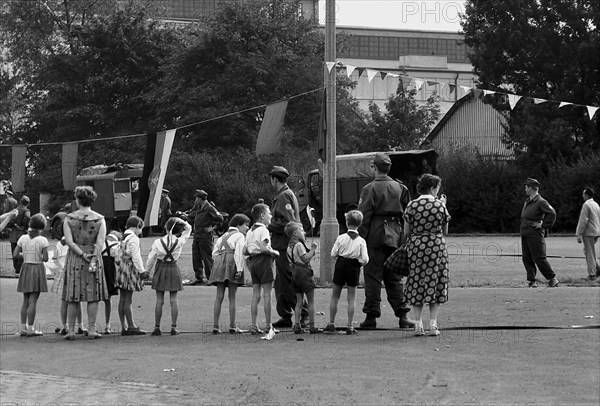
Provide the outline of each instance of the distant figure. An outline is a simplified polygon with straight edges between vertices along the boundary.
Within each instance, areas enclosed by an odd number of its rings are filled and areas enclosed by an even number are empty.
[[[213,248],[213,230],[223,223],[223,217],[211,202],[207,201],[208,195],[204,190],[196,190],[195,196],[199,199],[197,208],[194,219],[194,227],[192,251],[192,264],[194,271],[196,280],[191,283],[192,286],[201,284],[208,281],[213,264],[212,252]]]
[[[6,201],[5,199],[3,210],[3,214],[10,212],[18,206],[17,200],[15,199],[12,191],[7,189],[5,192],[6,196]]]
[[[161,197],[160,201],[159,218],[159,225],[162,231],[164,230],[166,222],[170,217],[172,213],[171,208],[171,200],[169,196],[169,190],[165,189],[162,189]]]
[[[520,228],[522,248],[522,260],[527,272],[528,287],[537,288],[536,275],[536,266],[548,281],[548,287],[557,287],[559,283],[553,270],[546,258],[546,245],[544,239],[548,229],[553,225],[556,218],[556,213],[553,207],[543,198],[538,194],[540,184],[536,179],[528,178],[524,184],[527,197],[521,212],[521,223]]]
[[[598,203],[594,201],[595,191],[590,187],[586,187],[583,192],[582,196],[584,201],[580,214],[576,232],[578,244],[583,242],[583,247],[586,260],[589,280],[594,280],[600,276],[600,262],[597,258],[595,249],[595,245],[598,241],[600,237],[600,207]]]

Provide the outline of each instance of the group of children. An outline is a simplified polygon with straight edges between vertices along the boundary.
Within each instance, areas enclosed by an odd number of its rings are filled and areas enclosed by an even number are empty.
[[[113,334],[110,322],[111,304],[110,295],[120,295],[118,313],[122,328],[121,335],[143,335],[147,333],[134,322],[132,311],[132,294],[143,289],[144,281],[152,276],[151,286],[156,292],[155,325],[151,335],[161,335],[161,322],[165,292],[169,292],[171,315],[170,335],[178,335],[177,324],[178,314],[177,293],[183,289],[181,273],[177,263],[184,245],[191,234],[191,225],[182,219],[172,217],[165,223],[166,235],[154,241],[145,265],[142,258],[139,236],[144,226],[143,220],[135,215],[127,219],[126,230],[122,236],[116,231],[109,231],[102,252],[102,265],[109,295],[105,302],[105,334]],[[272,215],[268,205],[258,203],[252,209],[251,214],[254,224],[250,227],[251,220],[244,213],[232,216],[228,230],[216,241],[212,254],[215,262],[208,281],[217,287],[214,309],[213,334],[221,334],[219,320],[226,288],[229,301],[229,333],[236,334],[245,332],[236,325],[236,289],[245,283],[244,272],[248,270],[253,285],[250,334],[259,335],[266,333],[257,325],[258,307],[262,296],[267,333],[261,339],[272,340],[277,332],[271,324],[271,293],[275,272],[275,259],[280,253],[272,248],[268,228]],[[317,250],[317,243],[306,246],[306,236],[301,223],[291,222],[284,227],[289,243],[286,253],[292,269],[292,283],[297,299],[293,330],[296,334],[321,332],[336,333],[335,319],[342,288],[348,286],[348,322],[345,334],[356,334],[352,324],[355,310],[355,295],[361,267],[369,261],[365,240],[359,236],[357,230],[364,218],[359,210],[352,210],[345,214],[348,232],[338,236],[330,255],[336,260],[330,306],[330,321],[322,331],[315,326],[314,275],[310,263]],[[21,310],[21,335],[38,336],[43,333],[34,329],[36,305],[40,292],[47,292],[45,263],[48,259],[48,240],[41,235],[47,223],[43,215],[37,214],[31,217],[28,233],[19,239],[14,255],[23,255],[24,263],[21,269],[17,290],[23,293],[23,304]],[[61,297],[64,280],[64,260],[68,248],[63,238],[57,245],[52,259],[56,269],[54,282],[51,290]],[[75,331],[67,331],[67,301],[62,301],[60,315],[63,326],[58,332],[72,339],[75,333],[85,334],[81,319],[81,306],[77,306]],[[308,330],[300,324],[301,307],[305,297],[308,303],[309,317]]]

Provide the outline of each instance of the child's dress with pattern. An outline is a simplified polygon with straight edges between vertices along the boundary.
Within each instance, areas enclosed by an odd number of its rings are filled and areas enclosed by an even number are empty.
[[[102,261],[96,261],[97,267],[91,273],[90,264],[80,256],[75,254],[73,250],[69,249],[65,261],[65,277],[63,286],[62,299],[68,302],[88,302],[101,301],[107,299],[108,295],[105,280]],[[83,252],[89,255],[95,255],[95,258],[99,259],[101,255],[101,245],[97,244],[97,239],[103,220],[103,216],[93,217],[86,215],[81,216],[71,212],[65,219],[67,225],[70,229],[74,243],[83,250]]]
[[[139,239],[134,232],[127,230],[124,234],[124,238],[121,243],[120,254],[120,263],[117,269],[117,273],[116,286],[121,289],[131,291],[139,291],[143,290],[143,281],[140,274],[144,272],[143,261],[141,254],[140,243]]]
[[[47,292],[46,272],[42,255],[42,249],[47,248],[49,244],[47,239],[42,236],[37,236],[33,239],[27,234],[20,237],[17,244],[21,248],[21,252],[23,256],[23,262],[19,276],[17,291],[22,293]]]

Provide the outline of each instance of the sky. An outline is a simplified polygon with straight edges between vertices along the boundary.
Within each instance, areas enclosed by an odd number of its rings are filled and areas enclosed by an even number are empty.
[[[354,26],[384,28],[450,31],[460,31],[459,14],[464,12],[464,0],[458,0],[359,0],[335,0],[336,6],[336,24],[340,26]],[[321,23],[325,23],[326,7],[326,0],[319,0],[319,15]]]

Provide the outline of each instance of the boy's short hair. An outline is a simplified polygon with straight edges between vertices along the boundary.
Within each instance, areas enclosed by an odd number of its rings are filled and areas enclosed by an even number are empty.
[[[173,235],[177,235],[183,232],[184,228],[184,224],[181,224],[183,223],[176,221],[179,219],[176,217],[170,217],[165,224],[165,229],[167,232],[171,231]]]
[[[126,224],[126,229],[135,227],[142,228],[144,227],[144,220],[137,216],[132,216],[127,219]]]
[[[235,214],[231,219],[229,223],[229,227],[238,227],[245,224],[249,224],[250,223],[250,219],[244,214]]]
[[[29,228],[36,230],[44,230],[46,226],[47,222],[45,216],[41,213],[37,213],[30,218],[29,224]]]
[[[267,212],[271,209],[265,204],[259,203],[260,204],[255,204],[252,208],[251,214],[254,221],[259,220],[262,214]]]
[[[290,238],[293,234],[295,230],[302,230],[303,228],[302,224],[301,224],[297,222],[290,222],[285,225],[284,232],[287,237]]]
[[[348,227],[359,227],[361,224],[363,220],[363,213],[358,210],[351,210],[345,214],[346,223]]]

